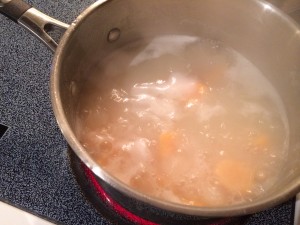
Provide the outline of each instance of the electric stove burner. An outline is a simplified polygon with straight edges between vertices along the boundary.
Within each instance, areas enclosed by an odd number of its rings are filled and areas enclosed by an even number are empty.
[[[100,214],[106,218],[114,224],[123,225],[157,225],[161,224],[170,225],[180,225],[184,224],[195,225],[242,225],[246,223],[248,216],[230,218],[214,219],[199,219],[199,217],[187,216],[175,217],[168,215],[161,215],[162,218],[157,218],[153,219],[147,218],[147,215],[137,215],[125,208],[120,204],[112,197],[105,191],[102,185],[90,169],[84,165],[71,149],[69,149],[69,155],[72,169],[75,175],[77,181],[81,189],[83,194]]]

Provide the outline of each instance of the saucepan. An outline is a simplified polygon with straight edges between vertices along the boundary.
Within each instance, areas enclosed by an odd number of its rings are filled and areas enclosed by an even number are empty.
[[[0,12],[29,30],[45,43],[51,50],[55,52],[51,72],[51,82],[50,91],[53,108],[60,129],[71,148],[82,161],[104,185],[107,190],[126,208],[129,200],[131,207],[151,211],[152,207],[158,210],[186,215],[204,217],[220,217],[235,216],[253,213],[272,207],[283,202],[296,195],[300,190],[300,69],[300,26],[281,11],[265,1],[257,0],[191,0],[187,1],[175,0],[99,0],[86,9],[69,25],[54,19],[44,14],[20,0],[0,0]],[[147,196],[129,187],[104,170],[89,154],[79,141],[75,133],[76,109],[82,86],[88,75],[87,69],[106,56],[111,52],[133,41],[146,37],[152,37],[167,34],[182,34],[207,38],[221,41],[239,52],[256,65],[273,85],[283,101],[289,123],[289,146],[286,163],[280,173],[280,181],[262,197],[244,204],[211,208],[182,205],[164,201]],[[49,34],[52,29],[65,31],[58,45]]]

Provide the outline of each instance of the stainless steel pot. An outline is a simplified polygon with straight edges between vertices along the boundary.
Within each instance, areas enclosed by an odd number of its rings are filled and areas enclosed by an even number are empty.
[[[220,217],[241,215],[256,212],[278,204],[296,195],[300,190],[300,85],[300,27],[291,19],[282,12],[268,3],[260,0],[190,0],[185,2],[178,0],[101,0],[96,2],[79,15],[77,19],[70,25],[64,24],[45,15],[21,1],[17,0],[0,0],[0,12],[27,28],[36,35],[51,49],[55,52],[51,74],[51,95],[53,108],[59,127],[71,147],[79,157],[97,176],[111,193],[119,193],[121,197],[117,197],[121,203],[123,197],[139,202],[145,209],[149,206],[175,213],[205,217]],[[122,183],[106,172],[93,160],[78,140],[74,132],[77,99],[81,92],[81,87],[88,75],[87,69],[112,51],[132,41],[145,37],[157,36],[163,34],[177,34],[194,35],[221,41],[241,53],[258,67],[277,90],[283,101],[288,115],[290,130],[290,139],[287,163],[280,173],[281,179],[268,193],[252,202],[239,205],[216,208],[205,208],[180,205],[162,201],[141,194]],[[46,33],[54,27],[67,29],[57,47],[55,41]]]

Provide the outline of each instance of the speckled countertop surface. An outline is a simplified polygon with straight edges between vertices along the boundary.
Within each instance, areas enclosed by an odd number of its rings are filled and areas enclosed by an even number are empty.
[[[0,141],[0,200],[22,208],[48,219],[58,224],[81,225],[110,224],[97,213],[82,195],[70,168],[67,153],[67,146],[56,123],[51,107],[49,92],[49,75],[53,53],[22,28],[0,14],[0,124],[10,127]],[[27,2],[48,15],[67,23],[75,19],[77,15],[94,1],[90,0],[63,0],[31,0]],[[292,201],[275,208],[252,216],[248,224],[273,225],[290,225],[292,214]]]

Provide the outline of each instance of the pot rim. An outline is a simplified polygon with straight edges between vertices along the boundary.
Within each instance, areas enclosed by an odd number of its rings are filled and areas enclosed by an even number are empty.
[[[164,201],[157,198],[151,197],[136,191],[114,177],[102,169],[88,154],[84,148],[77,139],[68,122],[64,112],[59,90],[60,82],[60,71],[63,64],[62,61],[64,58],[66,46],[79,26],[85,21],[87,17],[99,8],[113,0],[98,0],[82,12],[71,24],[63,36],[58,46],[54,56],[51,70],[50,91],[53,110],[58,124],[65,138],[72,149],[85,165],[92,170],[94,174],[119,191],[133,198],[159,208],[165,210],[188,215],[207,217],[221,217],[236,216],[254,213],[277,205],[295,196],[300,190],[300,179],[296,180],[281,192],[270,197],[256,200],[250,203],[236,205],[225,207],[201,207],[185,205]],[[253,4],[259,5],[259,7],[272,8],[272,13],[273,13],[285,20],[287,25],[295,29],[300,33],[300,29],[298,24],[278,9],[263,0],[252,0]]]

